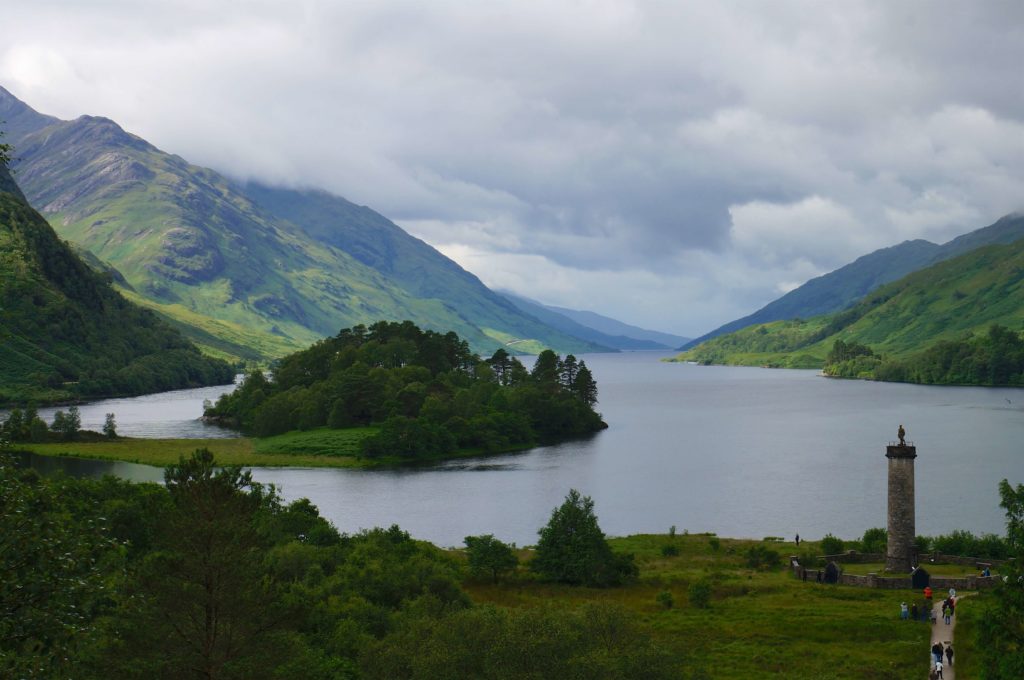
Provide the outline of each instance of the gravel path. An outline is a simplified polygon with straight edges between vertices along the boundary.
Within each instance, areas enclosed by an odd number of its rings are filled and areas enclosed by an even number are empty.
[[[946,626],[942,614],[942,602],[940,598],[934,605],[933,611],[936,623],[932,627],[931,640],[929,644],[928,657],[930,664],[929,669],[934,668],[934,661],[931,652],[931,646],[938,642],[942,643],[943,649],[953,642],[957,615],[952,616],[950,624]],[[953,665],[947,664],[945,654],[943,658],[943,680],[956,680],[955,665],[957,660],[956,653],[956,646],[954,645]],[[956,608],[960,607],[962,600],[961,596],[955,599]]]

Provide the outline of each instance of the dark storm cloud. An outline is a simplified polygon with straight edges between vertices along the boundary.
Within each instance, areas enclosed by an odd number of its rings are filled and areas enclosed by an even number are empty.
[[[1018,71],[1024,60],[1024,5],[1018,2],[732,2],[234,3],[37,0],[8,8],[8,41],[0,50],[0,81],[41,110],[65,117],[88,113],[107,115],[168,150],[241,177],[325,187],[383,212],[492,282],[565,306],[591,307],[641,323],[695,333],[748,312],[789,288],[873,249],[916,237],[943,240],[1021,207],[1024,185],[1024,94]]]

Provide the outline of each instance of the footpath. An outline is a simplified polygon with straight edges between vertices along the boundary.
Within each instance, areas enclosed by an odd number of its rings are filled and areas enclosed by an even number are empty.
[[[931,651],[931,647],[937,642],[942,644],[943,650],[953,643],[957,615],[953,614],[949,625],[945,624],[942,614],[942,600],[937,597],[933,609],[933,614],[935,622],[932,626],[932,632],[928,650],[929,668],[929,673],[935,666]],[[955,670],[957,661],[956,649],[954,645],[953,665],[947,664],[945,654],[943,658],[943,680],[955,680],[956,676]],[[958,596],[955,601],[958,609],[963,598]]]

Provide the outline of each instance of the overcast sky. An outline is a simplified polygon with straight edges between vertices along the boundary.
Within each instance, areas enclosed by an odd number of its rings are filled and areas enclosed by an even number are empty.
[[[296,186],[319,186],[380,211],[487,282],[552,304],[598,311],[631,323],[692,336],[751,312],[799,284],[878,248],[916,237],[941,242],[1024,207],[1024,2],[593,2],[476,2],[121,0],[35,0],[4,4],[0,83],[39,111],[64,118],[103,114],[167,151],[234,176]]]

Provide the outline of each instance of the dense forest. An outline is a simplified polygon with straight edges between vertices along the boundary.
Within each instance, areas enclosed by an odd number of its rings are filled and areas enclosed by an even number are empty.
[[[452,331],[446,334],[421,329],[410,322],[379,322],[368,327],[356,326],[281,360],[269,379],[260,372],[250,373],[236,391],[223,397],[205,413],[261,437],[321,427],[340,428],[375,425],[377,433],[363,441],[363,454],[372,457],[385,455],[411,458],[444,454],[457,449],[502,450],[592,433],[606,426],[593,408],[597,401],[597,386],[586,364],[569,354],[564,358],[547,349],[539,355],[531,371],[502,348],[485,361],[470,351],[468,344]]]
[[[234,371],[226,362],[203,356],[192,344],[150,311],[137,307],[111,288],[109,279],[91,270],[55,233],[46,221],[23,200],[11,183],[6,192],[0,186],[0,312],[4,318],[0,331],[0,403],[50,402],[100,396],[135,395],[172,389],[232,382]],[[0,176],[11,178],[0,162]]]
[[[637,617],[613,603],[517,610],[473,605],[461,584],[466,563],[425,542],[416,541],[396,526],[341,535],[307,499],[285,504],[273,488],[260,485],[239,468],[218,468],[210,452],[201,450],[165,471],[165,485],[134,484],[109,477],[102,480],[43,478],[0,455],[0,673],[4,677],[146,678],[499,678],[679,678],[677,661],[658,649]],[[585,540],[607,552],[602,535],[593,523]],[[588,509],[578,496],[557,512]]]
[[[884,358],[864,345],[854,342],[846,343],[837,339],[827,358],[824,370],[826,375],[851,378],[864,378],[896,382],[949,385],[1024,386],[1024,341],[1018,333],[998,325],[992,325],[984,335],[970,335],[958,340],[938,342],[925,350],[904,358]]]

